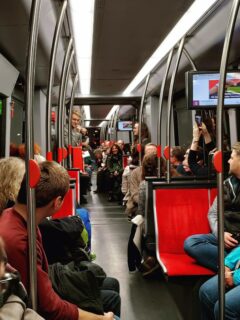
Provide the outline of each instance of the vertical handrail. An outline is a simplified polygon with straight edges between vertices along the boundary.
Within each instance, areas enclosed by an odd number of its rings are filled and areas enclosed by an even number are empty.
[[[223,148],[223,135],[222,131],[223,119],[224,95],[225,90],[226,74],[227,63],[228,59],[231,41],[238,12],[240,3],[240,0],[235,0],[232,7],[228,24],[225,38],[220,67],[220,76],[218,97],[217,114],[216,133],[217,131],[217,148],[221,155],[221,163],[223,164],[222,150]],[[218,238],[219,244],[218,248],[219,260],[219,284],[218,282],[219,290],[219,319],[224,320],[225,316],[225,285],[224,262],[224,205],[223,176],[223,171],[221,170],[217,175],[218,197]]]
[[[73,49],[72,51],[69,60],[66,72],[66,76],[65,81],[63,93],[63,111],[61,120],[62,136],[62,148],[65,147],[64,142],[64,137],[65,119],[65,113],[66,115],[65,108],[66,104],[65,104],[67,88],[68,84],[69,77],[70,73],[70,69],[72,64],[73,58],[75,53]]]
[[[168,57],[167,64],[163,78],[161,85],[159,96],[159,114],[157,126],[157,143],[160,148],[161,145],[161,125],[163,105],[164,93],[166,82],[171,64],[172,59],[173,55],[174,48],[169,52]],[[161,176],[161,158],[160,160],[161,154],[159,158],[158,156],[158,174],[160,178]]]
[[[185,37],[183,37],[180,42],[177,54],[176,62],[175,64],[171,78],[170,86],[168,96],[168,100],[167,111],[168,109],[167,116],[167,130],[166,135],[167,145],[170,154],[171,142],[171,123],[172,107],[173,93],[176,75],[178,68],[183,49],[184,44],[185,40]],[[169,184],[170,180],[170,159],[168,155],[167,162],[167,181]]]
[[[61,126],[62,121],[61,120],[63,109],[63,96],[64,86],[67,68],[68,63],[69,59],[72,49],[73,41],[72,36],[69,40],[68,45],[64,58],[61,75],[60,84],[59,95],[58,104],[58,108],[57,127],[57,137],[58,153],[62,145],[62,132],[63,128]],[[58,159],[61,163],[61,159],[62,158]]]
[[[26,69],[26,89],[25,93],[26,109],[26,129],[25,133],[26,139],[26,159],[25,157],[26,165],[27,201],[28,219],[28,236],[29,258],[29,272],[30,292],[30,296],[32,307],[35,311],[37,308],[37,274],[36,265],[37,261],[36,248],[36,230],[35,207],[35,190],[30,185],[30,160],[34,158],[33,145],[34,138],[33,125],[33,103],[35,74],[37,43],[39,24],[39,20],[41,0],[33,0],[32,2],[30,18],[30,28]]]
[[[189,53],[186,49],[187,48],[183,48],[183,52],[190,63],[192,67],[192,70],[197,71],[197,68],[194,62]]]
[[[150,78],[150,73],[149,73],[146,78],[144,88],[143,94],[141,100],[140,108],[139,113],[139,118],[138,135],[138,141],[139,147],[140,145],[138,152],[139,150],[139,165],[141,165],[142,161],[142,128],[142,124],[143,108],[145,100],[146,93]]]
[[[78,79],[78,74],[76,74],[74,79],[71,94],[69,109],[68,122],[68,154],[69,168],[72,168],[72,159],[71,152],[72,140],[71,127],[72,111],[74,100],[75,92],[77,87]]]
[[[62,4],[61,12],[58,19],[57,24],[56,24],[54,33],[50,59],[50,67],[48,81],[47,95],[46,112],[46,146],[47,154],[52,151],[51,150],[51,121],[52,99],[52,89],[54,80],[55,66],[56,57],[57,49],[59,41],[60,34],[67,6],[67,0],[64,0]]]

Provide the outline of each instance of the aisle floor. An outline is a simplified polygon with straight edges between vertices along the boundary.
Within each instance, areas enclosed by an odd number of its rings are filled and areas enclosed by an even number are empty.
[[[96,262],[101,265],[109,276],[115,277],[120,281],[122,305],[121,312],[121,320],[178,320],[182,319],[167,289],[164,279],[158,276],[153,279],[144,279],[139,272],[133,273],[129,273],[127,263],[127,246],[131,225],[127,220],[123,207],[114,202],[107,202],[107,194],[94,194],[92,190],[87,197],[88,204],[83,206],[89,209],[92,226],[92,250],[96,253],[97,257]]]

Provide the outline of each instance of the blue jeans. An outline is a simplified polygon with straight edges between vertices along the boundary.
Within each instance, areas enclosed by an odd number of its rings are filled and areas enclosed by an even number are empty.
[[[184,249],[187,254],[196,260],[199,264],[208,268],[214,271],[218,271],[218,241],[215,235],[211,234],[196,234],[198,235],[193,235],[187,238],[184,243]]]
[[[108,277],[107,276],[104,280],[102,285],[100,289],[101,298],[103,305],[104,312],[107,312],[112,311],[114,314],[116,319],[119,319],[120,315],[121,303],[121,299],[119,294],[120,288],[118,280],[114,278]]]
[[[214,320],[219,319],[219,314],[218,291],[218,276],[214,276],[214,277],[210,279],[201,286],[199,291],[199,295],[201,306],[202,316],[202,320]],[[225,294],[225,320],[236,320],[240,319],[240,285],[229,290]]]

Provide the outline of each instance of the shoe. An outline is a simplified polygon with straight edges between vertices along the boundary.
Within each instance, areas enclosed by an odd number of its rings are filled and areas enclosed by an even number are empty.
[[[154,271],[160,268],[160,266],[155,257],[154,257],[151,256],[147,257],[145,261],[141,264],[141,267],[142,275],[145,276],[152,274]]]

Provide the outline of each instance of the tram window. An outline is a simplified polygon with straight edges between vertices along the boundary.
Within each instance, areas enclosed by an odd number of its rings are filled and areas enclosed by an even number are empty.
[[[186,73],[186,93],[188,110],[189,109],[215,108],[217,106],[218,98],[218,92],[220,75],[219,72],[210,71],[206,72],[191,71]],[[229,71],[226,78],[225,93],[224,105],[227,107],[233,107],[235,106],[240,107],[240,71]]]

